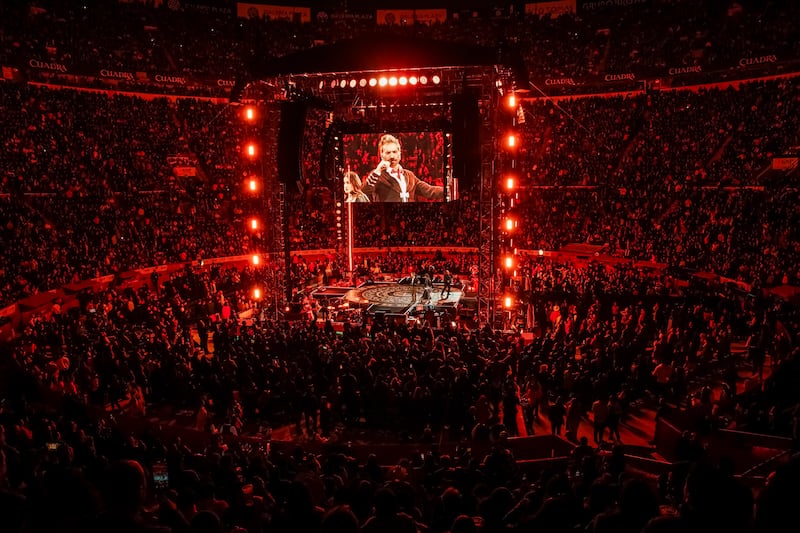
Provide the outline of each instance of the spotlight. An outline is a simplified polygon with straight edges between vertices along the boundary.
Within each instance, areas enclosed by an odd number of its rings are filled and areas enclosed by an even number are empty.
[[[509,176],[506,180],[506,188],[510,191],[514,189],[515,187],[515,182],[514,178]]]
[[[398,81],[399,83],[399,85],[403,86],[407,85],[408,81],[407,77],[403,76],[401,76]]]
[[[366,79],[362,78],[359,82],[359,86],[363,88],[364,87],[366,87],[367,83],[368,83]]]
[[[250,221],[250,226],[251,230],[257,230],[259,226],[258,220],[256,218],[252,218]]]
[[[379,84],[381,87],[385,87],[388,83],[388,79],[385,77],[381,77],[379,80]]]
[[[507,140],[507,146],[510,148],[515,148],[517,142],[515,134],[514,135],[513,133],[508,135]]]
[[[254,179],[250,179],[248,182],[248,188],[251,192],[255,192],[257,189],[257,181]]]
[[[347,84],[347,81],[343,79],[344,80],[341,80],[339,84],[341,88],[346,88]]]
[[[505,308],[510,309],[513,305],[513,301],[512,297],[508,296],[507,296],[505,297],[504,298],[504,304]]]
[[[357,84],[357,80],[353,79],[351,79],[349,83],[350,88],[355,88]]]
[[[434,75],[432,78],[432,80],[433,84],[437,84],[438,85],[440,83],[441,79],[438,75]]]
[[[330,88],[333,89],[335,89],[337,86],[337,81],[335,80],[331,80],[330,84]]]
[[[416,85],[418,82],[418,80],[416,76],[411,76],[408,81],[410,85]]]
[[[512,268],[514,264],[514,260],[512,256],[506,256],[504,260],[505,267],[508,269]]]
[[[256,254],[252,256],[252,264],[255,265],[259,265],[260,263],[260,259],[259,255]]]
[[[251,143],[249,144],[248,144],[246,148],[246,152],[249,157],[255,157],[256,153],[256,148],[255,144]]]
[[[516,97],[513,93],[508,96],[507,102],[507,106],[511,109],[513,109],[516,107],[517,103]]]
[[[369,85],[370,87],[374,87],[378,84],[378,80],[375,78],[370,78],[369,81]]]
[[[389,78],[389,85],[391,86],[395,86],[398,84],[398,80],[397,77],[393,76]]]
[[[419,77],[419,83],[423,85],[427,84],[428,80],[426,76],[423,75]]]
[[[544,256],[544,251],[543,249],[539,249],[538,251],[538,255],[540,256]]]
[[[509,218],[507,218],[505,222],[505,227],[506,231],[511,231],[515,228],[515,223],[513,219]]]
[[[261,294],[261,289],[257,288],[256,287],[253,291],[253,296],[255,300],[261,299],[262,293]]]
[[[248,106],[245,110],[245,119],[248,121],[252,122],[255,118],[255,111],[252,107]]]
[[[324,87],[324,82],[322,79],[319,83],[318,89],[319,88],[321,91]]]

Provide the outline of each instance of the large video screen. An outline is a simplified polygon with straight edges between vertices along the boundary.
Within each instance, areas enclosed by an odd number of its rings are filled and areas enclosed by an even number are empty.
[[[452,198],[452,187],[447,184],[445,157],[445,134],[441,131],[416,131],[391,133],[348,133],[343,135],[344,155],[342,181],[345,201],[357,203],[394,202],[441,202]]]

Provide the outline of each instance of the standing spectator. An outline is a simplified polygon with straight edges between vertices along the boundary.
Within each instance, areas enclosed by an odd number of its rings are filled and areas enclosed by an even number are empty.
[[[535,435],[535,423],[538,417],[538,406],[541,389],[535,376],[531,376],[527,381],[524,387],[524,391],[520,399],[520,403],[522,408],[524,421],[528,435]]]
[[[510,436],[514,437],[519,435],[517,424],[518,407],[520,403],[518,392],[518,386],[512,376],[506,382],[503,399],[503,423]]]
[[[415,533],[418,531],[414,519],[409,515],[401,511],[398,503],[396,494],[389,488],[382,488],[375,492],[374,501],[374,513],[363,525],[361,529],[362,533],[392,532],[403,533]]]
[[[660,361],[652,372],[652,376],[655,380],[656,395],[665,397],[666,398],[671,398],[670,389],[670,384],[672,379],[673,371],[672,364],[668,361]]]
[[[622,407],[616,395],[611,393],[607,405],[607,420],[606,424],[609,431],[609,439],[615,442],[621,442],[619,427],[621,421],[622,411]]]
[[[562,398],[559,396],[551,406],[548,411],[548,416],[551,426],[551,433],[554,435],[560,435],[562,427],[564,423],[566,411]]]
[[[598,399],[593,402],[592,407],[594,438],[594,442],[597,444],[601,444],[604,442],[603,435],[608,419],[608,402],[602,399]]]
[[[578,432],[581,419],[583,415],[583,406],[579,398],[572,393],[566,405],[566,419],[565,423],[566,427],[566,437],[571,441],[578,442]]]

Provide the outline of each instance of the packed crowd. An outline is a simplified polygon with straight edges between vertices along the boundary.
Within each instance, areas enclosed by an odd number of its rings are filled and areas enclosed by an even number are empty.
[[[797,461],[777,467],[766,487],[756,495],[731,473],[729,463],[706,463],[695,456],[692,462],[656,482],[626,471],[622,455],[600,456],[589,446],[577,447],[567,469],[548,469],[527,475],[500,437],[486,456],[476,456],[461,447],[454,455],[439,453],[435,447],[386,469],[371,459],[359,462],[344,450],[312,455],[299,446],[291,453],[224,443],[221,439],[200,447],[160,440],[152,435],[129,435],[107,420],[96,423],[51,412],[30,413],[4,408],[0,443],[3,521],[4,531],[123,531],[225,533],[302,531],[312,533],[353,533],[383,530],[416,532],[459,533],[542,530],[557,532],[577,530],[646,532],[701,531],[720,528],[733,532],[789,532],[796,515]]]
[[[249,217],[277,211],[276,183],[262,178],[278,174],[275,153],[279,108],[264,107],[256,125],[243,124],[240,106],[222,105],[196,99],[151,100],[76,91],[3,84],[0,96],[4,110],[2,204],[8,251],[2,271],[4,303],[74,281],[150,265],[269,250],[277,241],[269,223],[255,233],[246,228]],[[781,171],[770,171],[771,160],[800,143],[795,122],[798,84],[790,79],[698,92],[666,92],[627,98],[583,98],[557,104],[545,101],[525,103],[524,141],[517,164],[528,186],[514,211],[520,228],[514,237],[522,248],[556,250],[573,241],[605,246],[604,253],[708,271],[759,286],[797,283],[796,193]],[[438,206],[358,206],[355,213],[355,246],[478,246],[479,207],[476,192],[462,189],[460,201]],[[336,177],[331,181],[309,161],[320,161],[322,145],[318,142],[306,146],[303,183],[286,185],[291,249],[332,249],[337,246]],[[244,146],[255,138],[264,149],[254,161],[243,156]],[[253,195],[245,186],[252,177],[264,188]]]
[[[601,9],[556,17],[533,15],[501,5],[459,14],[465,6],[457,5],[446,20],[429,25],[401,22],[382,28],[382,33],[403,38],[424,38],[500,48],[509,62],[518,61],[539,90],[572,89],[572,85],[549,85],[544,80],[561,79],[582,85],[605,81],[606,76],[633,74],[637,77],[673,77],[669,69],[683,69],[689,79],[710,75],[746,77],[753,68],[790,63],[800,58],[798,31],[790,21],[797,19],[798,7],[794,2],[758,2],[751,0],[711,3],[700,0],[684,0],[680,2],[635,2],[619,9]],[[97,81],[99,69],[130,74],[121,78],[106,78],[123,87],[147,87],[134,78],[134,73],[149,73],[151,84],[155,74],[208,81],[213,90],[218,79],[231,81],[244,72],[257,71],[274,58],[375,32],[374,7],[363,13],[338,6],[322,5],[323,17],[314,8],[311,20],[305,23],[236,16],[234,3],[215,11],[159,3],[157,8],[145,2],[108,3],[87,0],[78,4],[56,0],[3,5],[0,17],[4,22],[0,63],[24,66],[29,60],[62,65],[70,73],[90,73]],[[159,90],[186,92],[185,84],[159,85]],[[53,74],[52,70],[32,70],[31,74]]]
[[[289,275],[303,319],[281,321],[282,306],[252,297],[251,287],[275,282],[272,267],[192,266],[149,284],[80,292],[75,308],[60,300],[26,324],[14,341],[0,346],[0,501],[4,531],[171,531],[176,532],[345,531],[497,532],[502,531],[779,531],[796,522],[797,461],[780,465],[757,494],[734,477],[731,463],[711,463],[696,441],[681,442],[678,465],[657,481],[626,467],[618,426],[636,401],[688,409],[699,434],[724,425],[800,439],[800,398],[796,389],[800,316],[790,303],[722,288],[680,284],[665,270],[524,258],[509,285],[529,316],[509,316],[509,331],[468,327],[458,315],[401,325],[342,310],[343,332],[304,288],[344,277],[333,253],[310,259],[293,257]],[[0,220],[4,253],[0,258],[0,304],[73,282],[139,267],[275,250],[274,219],[257,231],[248,229],[250,216],[274,214],[276,177],[279,109],[264,105],[255,125],[241,122],[241,107],[197,99],[142,98],[4,82],[0,86]],[[604,254],[710,271],[760,286],[798,283],[797,191],[768,169],[772,158],[798,145],[798,82],[780,79],[733,88],[524,103],[523,145],[518,164],[533,187],[521,191],[517,247],[552,250],[576,241],[602,245]],[[797,57],[796,3],[744,2],[727,6],[690,1],[692,11],[657,2],[655,10],[594,17],[462,19],[438,25],[387,28],[392,35],[513,44],[521,51],[533,79],[659,69],[676,65],[728,66],[745,56]],[[282,21],[248,20],[134,4],[50,2],[32,6],[0,5],[0,64],[36,56],[78,71],[96,68],[235,77],[252,55],[278,56],[375,29],[361,21],[317,21],[304,26]],[[357,247],[477,246],[479,211],[475,191],[463,191],[462,199],[447,205],[366,206],[355,213]],[[291,249],[331,249],[337,245],[335,196],[322,156],[325,117],[310,113],[301,183],[286,185]],[[350,428],[389,432],[400,440],[421,443],[420,452],[393,465],[357,460],[344,448],[315,455],[298,446],[292,454],[265,447],[271,428],[289,425],[298,439],[333,442]],[[478,267],[475,253],[451,254],[358,256],[357,275],[365,279],[423,271],[453,271],[469,286]],[[534,470],[516,461],[506,438],[544,428],[575,443],[568,466]],[[155,415],[165,408],[191,411],[196,432],[214,437],[202,447],[127,428],[114,417]],[[757,393],[735,395],[742,357],[731,347],[746,342],[748,367],[762,383]],[[434,437],[445,433],[462,444],[453,456],[439,453]],[[258,159],[242,158],[243,146],[256,137],[263,144]],[[594,442],[579,439],[575,422],[592,421]],[[540,334],[527,344],[517,330],[537,326]],[[254,448],[233,437],[243,434],[263,437]],[[256,195],[247,191],[250,177],[265,186]],[[710,394],[710,379],[723,383],[721,395]],[[762,380],[764,358],[770,357],[771,377]],[[720,22],[714,35],[707,32],[708,19]],[[471,455],[477,444],[490,450],[485,456]]]
[[[661,398],[679,405],[699,382],[723,375],[729,389],[727,409],[732,409],[738,369],[743,359],[732,352],[732,343],[747,341],[772,357],[773,365],[793,362],[797,316],[780,311],[774,302],[731,295],[715,296],[678,287],[665,275],[630,266],[570,265],[537,258],[522,267],[525,279],[516,297],[534,306],[532,319],[545,333],[526,346],[518,334],[504,335],[490,331],[477,331],[453,314],[437,321],[430,317],[408,326],[373,320],[349,312],[343,334],[336,334],[329,323],[340,314],[300,291],[295,298],[304,311],[298,322],[287,326],[266,309],[273,302],[254,299],[251,287],[267,283],[268,267],[187,268],[165,279],[160,289],[144,287],[81,293],[73,313],[59,306],[33,319],[23,332],[12,357],[41,386],[101,408],[131,399],[132,389],[148,403],[196,410],[202,406],[209,418],[199,429],[229,424],[237,428],[296,423],[309,438],[329,437],[336,424],[388,427],[419,437],[426,430],[439,431],[447,425],[454,436],[477,436],[492,414],[499,423],[502,404],[512,410],[532,387],[546,410],[555,402],[569,400],[577,418],[584,416],[598,399],[619,398],[623,408],[633,401]],[[453,269],[468,285],[476,256],[434,254],[428,259],[399,255],[365,258],[358,270],[365,279]],[[324,257],[293,261],[297,277],[313,285],[326,277],[333,283],[339,266]],[[776,419],[775,431],[789,435],[792,417]],[[519,434],[515,416],[504,424],[509,435]],[[794,405],[791,390],[778,410]],[[713,405],[708,403],[702,416],[710,420]],[[527,432],[534,432],[534,419],[527,419]]]
[[[603,456],[595,448],[608,440],[619,444],[617,427],[634,401],[652,395],[677,406],[689,395],[700,435],[730,416],[740,429],[761,429],[788,436],[797,422],[797,391],[784,385],[797,375],[796,338],[780,343],[778,316],[788,331],[796,331],[797,314],[787,314],[774,302],[687,292],[676,298],[666,278],[630,266],[570,265],[539,259],[530,262],[527,296],[538,305],[543,334],[527,346],[517,334],[445,324],[441,330],[420,322],[412,326],[352,318],[341,335],[308,319],[290,323],[266,318],[248,290],[266,275],[264,268],[188,268],[152,285],[81,293],[77,310],[59,307],[33,318],[15,343],[4,346],[4,386],[10,393],[2,408],[2,477],[10,530],[79,528],[142,527],[149,522],[174,531],[260,531],[302,527],[308,531],[343,531],[330,515],[342,514],[351,531],[366,531],[384,521],[400,523],[410,531],[460,531],[455,519],[463,513],[479,531],[525,530],[535,523],[549,532],[584,527],[594,531],[617,530],[619,520],[632,520],[630,532],[725,524],[742,531],[760,531],[763,523],[790,511],[781,504],[760,516],[751,512],[753,494],[731,476],[730,464],[709,464],[693,443],[675,452],[685,463],[657,482],[626,469],[621,447]],[[226,438],[242,434],[269,436],[270,428],[288,424],[310,439],[336,439],[337,432],[353,427],[390,430],[399,438],[421,443],[422,454],[383,466],[374,457],[364,464],[339,451],[309,454],[300,447],[288,453]],[[698,385],[739,365],[730,345],[746,336],[771,356],[779,384],[745,403],[730,392],[716,398]],[[504,440],[519,433],[514,412],[523,400],[525,431],[534,432],[534,420],[545,419],[549,431],[577,442],[567,467],[531,472],[515,461]],[[200,449],[150,433],[131,433],[115,422],[114,414],[157,416],[163,405],[195,413],[195,429],[218,436]],[[408,266],[409,257],[389,256],[364,262],[377,270],[471,267],[471,257],[440,256]],[[463,443],[456,456],[438,454],[434,438],[446,425],[451,438]],[[577,440],[575,419],[593,420],[595,442]],[[787,488],[780,472],[759,497]],[[309,271],[323,272],[332,265],[323,259],[306,262]],[[630,517],[630,489],[649,503],[637,501],[638,517]],[[41,408],[53,396],[64,400],[57,412]],[[698,499],[691,487],[713,492],[720,500]],[[741,502],[742,515],[730,516],[731,497]],[[484,457],[469,455],[482,444],[492,450]],[[321,310],[309,302],[312,316]]]

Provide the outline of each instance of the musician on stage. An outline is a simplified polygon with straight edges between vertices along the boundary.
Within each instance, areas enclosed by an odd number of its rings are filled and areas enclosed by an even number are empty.
[[[378,152],[381,160],[375,169],[366,177],[362,192],[374,202],[415,202],[420,199],[437,200],[444,200],[444,188],[440,186],[433,186],[421,180],[412,172],[405,169],[400,165],[401,155],[401,148],[400,141],[393,135],[385,134],[380,139],[378,145]]]

